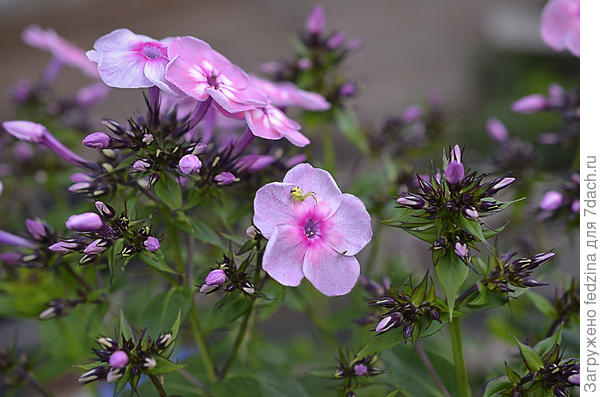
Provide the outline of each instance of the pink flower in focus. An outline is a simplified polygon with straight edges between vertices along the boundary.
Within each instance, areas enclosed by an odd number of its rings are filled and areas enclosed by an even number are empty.
[[[265,93],[270,103],[278,107],[298,106],[304,109],[315,111],[323,111],[329,109],[331,105],[327,101],[323,96],[317,93],[303,90],[299,88],[291,82],[276,83],[250,74],[250,83]]]
[[[545,6],[542,12],[540,30],[541,36],[545,43],[557,51],[568,50],[575,55],[579,57],[580,53],[580,0],[550,0]]]
[[[313,168],[310,164],[304,163],[296,166],[287,173],[283,181],[267,184],[258,190],[254,202],[254,223],[268,240],[263,260],[263,267],[268,274],[281,284],[288,286],[298,286],[305,276],[321,293],[330,296],[344,295],[349,292],[357,281],[360,271],[359,263],[354,256],[366,246],[372,237],[371,218],[364,205],[358,198],[350,194],[342,194],[331,175],[325,170]]]
[[[300,131],[301,126],[296,122],[290,119],[280,110],[276,107],[268,104],[267,106],[250,110],[245,112],[246,120],[248,126],[254,135],[266,139],[276,140],[284,137],[296,146],[302,147],[309,144],[310,140],[303,135]]]
[[[54,30],[50,29],[45,30],[36,25],[30,25],[23,30],[22,36],[23,41],[27,44],[38,49],[50,52],[56,59],[65,64],[76,68],[91,78],[98,79],[98,73],[93,62],[87,59],[85,52],[67,41],[58,35]]]
[[[211,98],[226,111],[230,113],[242,112],[260,106],[266,105],[266,97],[261,91],[249,85],[248,77],[245,72],[222,55],[211,48],[209,44],[197,38],[187,36],[174,38],[169,44],[168,51],[168,56],[171,61],[167,66],[166,75],[167,80],[188,95],[202,102]]]
[[[109,86],[119,88],[142,88],[156,86],[165,91],[172,93],[174,92],[165,81],[165,70],[169,60],[167,56],[167,40],[159,41],[144,35],[137,35],[127,29],[118,29],[99,38],[94,44],[94,49],[87,52],[88,59],[98,64],[98,72],[102,80]]]

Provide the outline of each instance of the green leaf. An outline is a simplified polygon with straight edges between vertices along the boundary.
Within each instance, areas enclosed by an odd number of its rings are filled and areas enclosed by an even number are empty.
[[[473,220],[465,218],[463,215],[459,215],[459,224],[461,228],[477,238],[481,242],[486,242],[486,238],[483,232],[480,224],[478,220]]]
[[[154,186],[154,191],[157,196],[170,208],[174,210],[181,208],[183,204],[181,187],[179,183],[173,178],[169,175],[165,173],[160,175],[158,180]]]
[[[359,124],[358,119],[353,111],[346,109],[347,110],[334,109],[334,115],[335,123],[342,134],[356,146],[363,154],[367,154],[369,151],[367,136]]]
[[[145,374],[152,375],[161,375],[172,372],[176,371],[185,367],[185,364],[178,364],[160,356],[153,356],[157,363],[157,365],[155,368],[143,370]]]
[[[545,297],[530,290],[528,290],[527,295],[538,310],[547,317],[552,318],[556,318],[557,314],[555,309],[553,305]]]
[[[521,379],[521,375],[519,374],[515,371],[505,362],[505,367],[508,377],[512,383],[513,384],[517,384],[519,383]]]
[[[178,335],[181,323],[182,316],[182,312],[181,309],[180,309],[177,316],[170,329],[173,339],[176,339],[177,335]]]
[[[217,233],[211,228],[199,220],[197,219],[188,217],[184,214],[180,213],[175,223],[178,229],[193,236],[203,242],[217,246],[227,250],[227,247],[223,246],[221,239]]]
[[[486,385],[482,397],[494,397],[503,395],[502,392],[508,389],[512,388],[512,384],[507,376],[503,376],[490,380]]]
[[[542,340],[536,344],[533,348],[540,356],[543,356],[551,350],[554,345],[560,345],[562,338],[562,324],[561,327],[551,336]]]
[[[435,268],[436,274],[445,293],[448,306],[449,317],[451,322],[453,315],[453,311],[458,292],[468,276],[469,270],[467,266],[453,253],[450,253],[440,258]]]
[[[390,330],[382,334],[371,336],[366,346],[361,349],[357,355],[357,359],[361,359],[365,357],[379,352],[385,350],[389,349],[399,344],[404,342],[403,329],[399,327]]]
[[[165,333],[171,331],[173,324],[180,320],[181,316],[185,317],[190,309],[192,302],[192,295],[186,287],[174,287],[166,291],[161,293],[152,298],[143,311],[143,318],[147,323],[150,329],[154,334]]]
[[[412,300],[413,305],[417,306],[417,307],[421,305],[425,299],[426,292],[427,292],[428,285],[428,281],[429,275],[427,271],[423,279],[419,284],[414,290],[411,297],[411,302]]]
[[[124,336],[128,339],[134,339],[134,334],[125,317],[122,309],[120,310],[119,331],[120,335]]]
[[[145,252],[140,253],[139,257],[143,262],[157,270],[169,273],[178,274],[177,272],[168,266],[162,253],[154,253],[143,251]]]
[[[527,345],[522,343],[515,337],[514,338],[518,345],[520,350],[521,355],[524,360],[527,367],[532,373],[544,367],[544,365],[541,356],[531,347]]]
[[[213,306],[207,325],[207,331],[209,331],[234,321],[246,313],[250,308],[252,303],[252,299],[241,295],[232,293],[224,296],[217,304]]]

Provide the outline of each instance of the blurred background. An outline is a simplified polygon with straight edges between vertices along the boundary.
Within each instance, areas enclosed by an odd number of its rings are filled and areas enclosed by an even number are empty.
[[[485,120],[492,116],[501,117],[512,133],[534,143],[537,135],[556,125],[556,119],[551,116],[530,117],[511,114],[510,103],[519,97],[535,92],[545,92],[549,83],[555,81],[574,89],[578,83],[578,59],[554,52],[542,43],[539,34],[539,17],[544,0],[453,0],[380,0],[367,2],[359,0],[324,0],[328,30],[341,30],[362,40],[364,46],[344,63],[344,73],[358,83],[359,92],[352,103],[363,128],[368,131],[379,128],[387,117],[410,105],[423,102],[432,94],[441,94],[448,124],[446,140],[431,159],[437,162],[443,146],[457,142],[477,149],[476,160],[485,165],[494,145],[485,132]],[[157,38],[181,35],[193,35],[205,40],[247,71],[258,73],[261,62],[287,59],[294,54],[288,38],[301,30],[307,15],[317,2],[300,0],[207,1],[191,0],[166,1],[154,0],[0,0],[0,52],[2,56],[0,79],[0,120],[14,118],[15,108],[10,98],[16,81],[21,78],[36,79],[42,72],[49,58],[48,54],[23,44],[20,33],[29,23],[55,29],[57,33],[83,49],[91,49],[97,38],[117,28],[126,27],[135,32]],[[377,275],[384,262],[395,261],[402,264],[403,272],[415,270],[421,275],[429,257],[426,246],[399,230],[386,228],[382,240],[383,250],[371,275]],[[546,245],[538,250],[555,248],[560,255],[550,269],[551,278],[565,282],[570,275],[578,275],[578,233],[565,233],[565,225],[542,226]],[[139,90],[113,90],[108,99],[93,112],[98,121],[103,115],[121,121],[143,105]],[[467,346],[467,363],[474,368],[482,367],[481,382],[487,369],[497,367],[515,346],[504,342]],[[266,332],[280,337],[288,332],[297,333],[309,328],[310,324],[296,314],[283,310],[274,323],[265,326]],[[8,340],[18,333],[20,345],[35,346],[38,334],[28,322],[0,321],[0,339]],[[569,169],[574,153],[565,154],[553,149],[541,149],[539,163],[550,170]],[[481,326],[486,319],[484,314],[464,327],[475,341],[490,332],[506,336],[507,326],[496,319],[486,327]],[[55,86],[69,94],[88,82],[86,78],[74,69],[66,69]],[[528,224],[502,237],[507,248],[519,248],[518,239],[538,233]],[[339,135],[336,142],[339,159],[349,164],[361,154]],[[338,180],[341,187],[352,184],[352,176],[341,167]],[[63,382],[73,396],[88,396],[68,379]],[[538,202],[543,190],[533,192],[530,204]],[[515,314],[509,306],[504,316],[512,321]],[[555,286],[546,288],[544,294],[553,298]],[[517,312],[527,323],[527,312]],[[551,186],[553,182],[549,176],[546,182]]]

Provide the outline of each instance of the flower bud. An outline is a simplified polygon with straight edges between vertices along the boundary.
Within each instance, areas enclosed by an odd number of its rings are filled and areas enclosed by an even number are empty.
[[[159,250],[160,248],[160,243],[158,239],[152,236],[150,236],[143,242],[145,249],[151,252],[155,252]]]
[[[246,280],[242,282],[240,286],[242,291],[245,293],[249,295],[253,295],[255,291],[255,289],[254,285],[250,282]]]
[[[423,199],[421,197],[413,195],[409,195],[409,196],[402,197],[397,199],[397,203],[401,205],[402,206],[414,209],[421,209],[423,208],[425,203]]]
[[[571,205],[571,211],[574,213],[579,213],[580,211],[580,200],[574,200]]]
[[[230,185],[239,180],[230,172],[223,172],[217,175],[216,175],[214,179],[216,183],[220,186],[225,186]]]
[[[143,172],[147,170],[151,167],[151,164],[146,160],[136,160],[132,166],[132,168],[133,170],[139,172]]]
[[[83,383],[87,383],[100,379],[104,378],[106,374],[107,368],[104,366],[98,366],[84,373],[78,378],[78,382]]]
[[[297,65],[300,70],[309,70],[312,66],[313,65],[311,60],[307,58],[302,58],[297,61]]]
[[[36,143],[42,143],[45,136],[49,133],[47,129],[43,125],[27,121],[15,120],[17,121],[7,121],[2,123],[3,128],[10,134],[19,140]]]
[[[353,366],[353,370],[356,375],[359,376],[363,376],[367,375],[368,371],[368,367],[365,365],[361,363],[362,364],[357,364]]]
[[[500,208],[500,205],[496,202],[492,200],[482,200],[479,205],[480,209],[484,211],[492,211],[497,209]]]
[[[392,298],[388,297],[384,297],[382,298],[373,300],[368,303],[373,306],[378,306],[388,308],[392,308],[397,306],[399,304]]]
[[[184,156],[180,159],[178,164],[180,172],[185,175],[197,174],[199,171],[202,165],[201,161],[193,154],[189,154]]]
[[[104,251],[110,246],[111,242],[111,240],[103,239],[96,239],[85,248],[84,251],[85,254],[96,255]]]
[[[102,227],[103,223],[101,219],[98,214],[90,212],[84,213],[70,216],[66,222],[66,227],[70,230],[78,232],[91,232],[96,231]]]
[[[530,278],[523,281],[523,285],[527,287],[535,287],[548,285],[547,283],[543,283]]]
[[[403,330],[403,335],[405,342],[411,337],[414,331],[415,325],[414,327],[414,323],[408,323]]]
[[[215,269],[211,271],[210,271],[205,280],[204,284],[211,287],[220,286],[223,284],[227,281],[227,277],[225,272],[221,269]]]
[[[534,266],[538,266],[543,263],[553,258],[556,254],[553,252],[547,252],[545,253],[541,253],[534,255],[531,259],[533,267]]]
[[[113,368],[115,369],[110,370],[107,375],[106,378],[106,382],[110,383],[114,383],[115,382],[123,376],[123,372],[122,370],[118,368]]]
[[[464,179],[465,175],[464,166],[459,162],[453,159],[447,166],[445,170],[445,177],[447,182],[451,184],[458,184]]]
[[[129,362],[129,358],[126,352],[121,350],[118,350],[111,354],[111,355],[108,362],[111,367],[116,368],[124,368]]]
[[[68,190],[73,193],[80,194],[87,193],[91,191],[95,186],[92,183],[88,182],[77,182],[69,187]]]
[[[28,219],[26,221],[26,226],[30,235],[36,240],[40,241],[46,237],[48,232],[46,227],[41,221]]]
[[[455,245],[454,250],[456,255],[460,258],[464,260],[468,260],[466,259],[469,258],[470,253],[469,252],[468,246],[465,244],[460,242],[456,242]]]
[[[246,230],[246,236],[250,239],[254,239],[258,233],[257,229],[253,226],[251,224]]]
[[[98,149],[105,149],[110,147],[111,141],[110,136],[103,132],[95,132],[90,134],[85,137],[82,143],[89,148]]]
[[[171,333],[166,333],[168,334],[163,335],[158,338],[157,345],[160,350],[167,348],[171,343],[173,341],[173,337]]]
[[[332,50],[334,50],[342,46],[346,39],[346,34],[343,32],[338,31],[333,33],[327,41],[327,47]]]
[[[96,260],[97,256],[98,255],[92,254],[86,254],[80,259],[79,264],[81,265],[85,265],[92,262]]]
[[[462,209],[463,216],[464,215],[466,218],[471,219],[477,219],[479,216],[478,212],[474,207],[470,206],[467,206]]]
[[[154,140],[154,138],[152,134],[144,134],[142,141],[145,145],[150,145]]]
[[[119,345],[117,341],[111,338],[107,337],[100,337],[97,342],[103,347],[108,350],[113,351],[117,350],[119,346]]]
[[[544,211],[554,211],[561,207],[563,202],[563,198],[562,194],[556,191],[548,191],[544,196],[541,201],[539,205],[540,209]]]
[[[496,118],[489,118],[486,124],[486,128],[489,135],[492,139],[498,142],[503,142],[507,140],[509,136],[508,131],[504,124],[500,120]]]
[[[580,386],[580,373],[578,373],[568,377],[568,382],[574,385],[579,386]]]
[[[383,318],[377,325],[375,329],[376,332],[381,333],[385,332],[389,330],[398,326],[400,322],[401,317],[399,313],[394,312],[389,315]]]
[[[82,243],[76,240],[72,239],[67,239],[69,240],[60,241],[53,244],[47,248],[51,251],[61,253],[67,253],[81,249],[83,247]]]
[[[110,206],[101,201],[96,201],[95,204],[96,210],[106,219],[111,219],[116,215],[116,211]]]
[[[521,98],[514,102],[511,106],[511,111],[518,113],[529,114],[537,112],[545,108],[546,104],[546,100],[544,96],[540,94],[532,94]]]
[[[306,20],[305,25],[305,29],[309,34],[317,35],[321,33],[325,27],[326,21],[324,9],[321,5],[316,5],[311,12]]]
[[[357,91],[357,86],[355,83],[351,82],[347,82],[338,87],[338,94],[343,97],[351,97],[355,95]]]
[[[409,124],[414,122],[418,120],[423,114],[421,107],[417,105],[413,105],[413,106],[406,107],[402,112],[400,119],[401,117],[401,119],[404,123]]]
[[[490,190],[490,193],[493,194],[503,189],[511,184],[515,181],[515,178],[511,177],[504,177],[496,183],[494,184]]]
[[[143,368],[152,369],[156,367],[157,365],[157,364],[156,360],[152,357],[146,357],[144,360]]]

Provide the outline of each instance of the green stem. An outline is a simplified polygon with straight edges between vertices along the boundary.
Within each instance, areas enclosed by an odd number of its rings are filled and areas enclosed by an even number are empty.
[[[218,375],[218,379],[220,380],[224,379],[227,374],[237,355],[239,349],[246,334],[248,323],[253,311],[255,299],[253,299],[250,307],[247,312],[242,319],[232,350],[223,368]]]
[[[204,364],[209,376],[210,381],[213,382],[217,380],[216,371],[216,366],[210,354],[208,344],[204,330],[202,326],[195,307],[192,307],[190,311],[189,317],[191,322],[193,334],[197,344],[201,358]]]
[[[149,375],[150,380],[151,380],[159,394],[160,397],[168,397],[168,396],[161,383],[159,379],[154,375]]]
[[[325,126],[322,135],[322,140],[324,159],[324,167],[332,173],[335,173],[336,158],[335,147],[332,133],[331,128]]]
[[[460,325],[460,320],[455,317],[453,321],[448,323],[451,337],[451,341],[453,353],[455,371],[458,384],[459,394],[460,397],[470,397],[471,393],[467,374],[463,351],[461,330]]]

